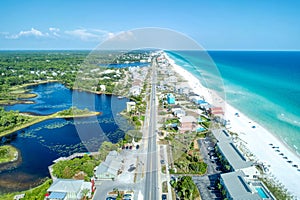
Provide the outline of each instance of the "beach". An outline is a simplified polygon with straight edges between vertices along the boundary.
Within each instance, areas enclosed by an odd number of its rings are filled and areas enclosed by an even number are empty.
[[[278,138],[276,137],[269,131],[260,125],[258,120],[257,122],[235,108],[222,99],[213,91],[201,85],[200,81],[189,72],[181,67],[175,64],[176,63],[165,54],[165,56],[173,67],[175,71],[187,80],[194,93],[204,97],[205,100],[212,105],[218,107],[223,107],[225,113],[223,118],[230,122],[230,125],[228,126],[228,130],[237,134],[238,136],[237,143],[243,147],[244,152],[249,152],[246,154],[254,154],[250,157],[257,163],[262,164],[268,168],[267,177],[273,177],[275,182],[282,183],[284,186],[291,194],[300,198],[300,186],[299,182],[300,178],[300,171],[298,171],[300,164],[300,158],[286,145]],[[298,164],[298,168],[292,166]]]

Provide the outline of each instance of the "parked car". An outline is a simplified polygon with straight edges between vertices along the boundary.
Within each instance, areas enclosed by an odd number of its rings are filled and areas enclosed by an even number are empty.
[[[162,200],[167,200],[167,195],[166,194],[162,194]]]
[[[210,190],[215,190],[216,188],[212,186],[211,186],[206,187]]]
[[[165,164],[165,160],[160,160],[161,164]]]

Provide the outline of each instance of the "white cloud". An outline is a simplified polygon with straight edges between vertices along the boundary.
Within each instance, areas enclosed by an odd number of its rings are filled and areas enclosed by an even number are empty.
[[[47,33],[43,33],[40,31],[36,29],[32,28],[30,29],[32,30],[25,31],[21,31],[17,34],[9,35],[6,36],[6,38],[11,39],[17,39],[24,36],[29,37],[27,36],[42,37],[46,37],[50,35]]]
[[[108,32],[108,31],[97,29],[88,29],[80,28],[82,29],[77,29],[70,31],[65,31],[65,33],[81,40],[86,41],[97,41],[99,42],[104,40],[110,37],[113,33]]]
[[[49,30],[51,34],[52,32],[52,35],[56,37],[60,37],[60,34],[57,33],[60,32],[60,29],[55,27],[50,27]]]
[[[50,27],[49,30],[51,32],[59,32],[61,30],[58,28],[54,27]]]

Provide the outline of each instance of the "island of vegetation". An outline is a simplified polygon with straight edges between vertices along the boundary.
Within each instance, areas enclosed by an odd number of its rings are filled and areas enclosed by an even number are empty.
[[[16,161],[18,157],[18,150],[14,147],[10,145],[2,145],[4,146],[0,146],[0,164]]]
[[[101,112],[97,112],[89,111],[88,109],[84,109],[82,110],[75,107],[72,107],[66,110],[60,111],[53,114],[42,116],[37,116],[26,114],[20,113],[17,111],[5,111],[4,108],[0,107],[0,137],[2,137],[6,135],[8,135],[14,132],[35,124],[49,119],[60,118],[74,118],[87,117],[96,116],[101,114]]]

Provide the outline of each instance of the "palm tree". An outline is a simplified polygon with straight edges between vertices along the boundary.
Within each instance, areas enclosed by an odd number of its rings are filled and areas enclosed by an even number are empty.
[[[86,200],[87,197],[90,190],[86,188],[81,191],[82,199]]]

